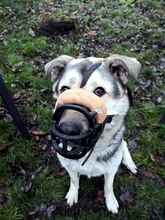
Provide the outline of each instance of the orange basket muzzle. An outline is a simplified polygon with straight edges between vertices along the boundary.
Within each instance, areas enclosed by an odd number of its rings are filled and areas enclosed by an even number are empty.
[[[85,156],[95,145],[102,133],[104,129],[106,123],[110,123],[113,116],[109,115],[107,117],[107,110],[105,105],[101,98],[97,96],[93,93],[80,88],[78,89],[73,89],[67,90],[61,94],[57,100],[56,104],[56,108],[53,117],[52,126],[51,128],[52,144],[56,152],[62,156],[66,158],[73,159],[79,159]],[[74,135],[69,135],[62,132],[60,128],[60,121],[63,114],[67,110],[72,110],[77,111],[84,115],[84,116],[88,122],[89,126],[87,131],[82,134]]]

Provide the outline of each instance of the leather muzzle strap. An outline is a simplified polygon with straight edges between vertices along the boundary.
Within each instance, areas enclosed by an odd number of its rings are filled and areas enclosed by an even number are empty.
[[[84,86],[88,80],[89,78],[92,74],[101,64],[102,63],[99,63],[92,65],[85,73],[81,83],[80,88],[84,87]]]

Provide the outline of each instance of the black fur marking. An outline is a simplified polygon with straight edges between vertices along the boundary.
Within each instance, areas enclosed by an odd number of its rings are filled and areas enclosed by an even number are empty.
[[[73,65],[68,68],[67,71],[72,71],[72,69],[77,71],[77,72],[82,74],[83,75],[94,63],[88,60],[83,60],[85,61],[82,61],[79,63]]]
[[[55,92],[57,95],[59,91],[58,90],[59,85],[60,81],[63,76],[63,74],[61,74],[58,79],[58,83],[57,83],[55,88]]]
[[[120,98],[120,91],[117,83],[115,79],[113,82],[113,89],[114,87],[113,92],[113,97],[117,99],[119,96]]]
[[[85,60],[81,62],[81,66],[80,66],[79,70],[82,75],[93,65],[93,62],[92,62],[88,60]]]
[[[118,149],[122,141],[123,136],[125,129],[125,127],[124,122],[123,124],[120,128],[115,136],[113,137],[112,141],[108,147],[109,147],[110,151],[108,152],[103,156],[98,157],[97,160],[99,162],[104,162],[106,163],[108,161],[114,156]]]

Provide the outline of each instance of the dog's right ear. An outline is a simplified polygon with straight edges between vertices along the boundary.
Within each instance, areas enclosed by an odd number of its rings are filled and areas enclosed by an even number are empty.
[[[45,68],[45,73],[47,78],[50,73],[51,75],[51,81],[54,82],[65,68],[68,63],[75,58],[66,55],[62,55],[60,56],[59,57],[52,60],[47,63],[44,68]]]

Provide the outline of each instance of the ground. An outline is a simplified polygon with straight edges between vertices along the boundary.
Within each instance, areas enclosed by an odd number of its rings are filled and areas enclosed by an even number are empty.
[[[41,1],[1,0],[0,5],[0,25],[1,29],[0,38],[0,69],[4,72],[2,76],[31,135],[27,140],[22,138],[2,100],[0,99],[0,220],[35,219],[48,219],[69,220],[76,219],[83,220],[88,219],[148,220],[157,219],[161,220],[165,219],[165,148],[165,125],[159,122],[165,109],[165,4],[163,0],[157,2],[150,0],[143,1],[119,0],[110,1],[106,0],[95,0],[91,1],[85,0],[78,1],[70,0],[45,0]],[[126,123],[126,131],[125,138],[128,142],[130,151],[134,160],[138,167],[138,173],[134,176],[122,165],[115,178],[114,191],[120,205],[119,214],[115,215],[108,212],[105,206],[102,177],[89,179],[82,177],[78,204],[71,208],[66,205],[65,195],[69,187],[69,177],[65,170],[61,167],[52,148],[50,131],[55,101],[52,96],[50,79],[44,76],[44,66],[46,62],[62,54],[70,55],[75,57],[82,56],[88,56],[107,57],[112,52],[137,58],[142,65],[138,82],[129,81],[129,86],[133,92],[134,103],[129,112]],[[68,21],[67,26],[63,23],[61,28],[44,29],[43,24],[51,19],[58,21]]]

